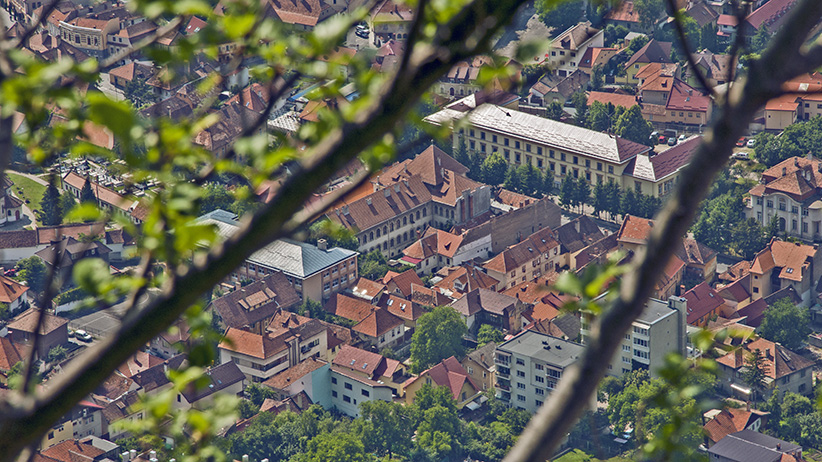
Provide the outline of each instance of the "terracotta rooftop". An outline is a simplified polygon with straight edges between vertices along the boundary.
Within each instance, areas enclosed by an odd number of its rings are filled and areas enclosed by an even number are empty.
[[[730,434],[743,430],[760,416],[750,411],[739,409],[730,408],[724,409],[711,420],[704,425],[705,432],[710,440],[715,443]]]
[[[373,338],[380,337],[393,329],[404,324],[403,319],[386,309],[376,309],[358,323],[352,327],[352,330]]]
[[[759,252],[753,259],[750,272],[761,275],[775,268],[780,268],[779,278],[795,281],[801,281],[811,271],[811,264],[818,249],[816,245],[807,245],[798,243],[786,242],[773,238],[767,248]]]
[[[703,282],[682,295],[687,301],[687,324],[695,324],[700,318],[720,307],[726,303],[717,291],[710,287],[707,282]]]
[[[651,39],[646,45],[635,53],[625,64],[626,69],[637,63],[650,63],[654,62],[665,63],[672,63],[670,58],[672,42],[661,42],[654,39]]]
[[[294,366],[290,367],[279,373],[267,379],[262,384],[277,390],[283,390],[300,380],[307,375],[321,368],[329,363],[312,358],[306,359]]]
[[[331,296],[328,302],[324,305],[324,309],[331,314],[345,318],[358,323],[370,315],[372,311],[376,309],[375,306],[358,298],[343,294],[338,293]]]
[[[26,293],[29,288],[15,281],[4,276],[0,275],[0,303],[4,303],[9,304],[17,300]]]
[[[549,228],[545,228],[536,232],[521,242],[513,245],[502,252],[487,262],[483,265],[486,269],[495,271],[503,274],[548,254],[552,256],[558,253],[559,242],[555,238],[554,231]]]
[[[246,331],[229,327],[225,334],[224,339],[220,344],[219,348],[231,351],[260,359],[268,359],[274,355],[285,351],[287,346],[281,337],[272,337],[268,335],[261,335]]]
[[[30,308],[14,318],[8,325],[9,330],[19,331],[33,333],[37,327],[38,319],[40,311],[34,308]],[[68,320],[48,313],[43,313],[44,318],[40,330],[40,334],[46,335],[67,325]]]
[[[398,291],[402,296],[407,298],[411,296],[411,284],[424,285],[424,284],[414,269],[409,269],[400,274],[390,271],[385,275],[382,281],[386,286],[389,291]]]
[[[450,291],[454,297],[458,296],[479,288],[495,290],[500,281],[489,275],[483,271],[469,264],[465,264],[461,266],[451,267],[444,267],[437,272],[437,275],[444,278],[435,284],[435,289]]]

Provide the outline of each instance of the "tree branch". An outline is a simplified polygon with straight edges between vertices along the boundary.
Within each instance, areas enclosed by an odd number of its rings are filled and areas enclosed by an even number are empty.
[[[333,130],[312,148],[269,205],[260,211],[224,244],[218,245],[206,256],[199,256],[194,263],[177,267],[159,297],[141,309],[128,311],[117,331],[87,352],[83,360],[76,360],[39,396],[23,396],[17,393],[0,401],[0,430],[6,435],[0,442],[0,462],[10,461],[28,444],[41,437],[51,424],[67,412],[134,352],[173,323],[190,306],[197,303],[199,295],[209,290],[258,249],[279,238],[301,223],[291,220],[309,195],[324,184],[329,177],[370,146],[382,135],[392,130],[412,108],[421,95],[456,63],[490,48],[490,40],[503,24],[508,23],[524,0],[473,0],[446,24],[440,26],[433,43],[410,43],[407,51],[411,54],[406,68],[400,68],[374,102],[355,115],[354,119]]]
[[[713,86],[709,85],[705,76],[696,65],[696,63],[693,57],[681,20],[681,12],[676,9],[676,0],[667,0],[669,7],[673,13],[673,20],[678,38],[682,45],[688,65],[699,82],[701,86],[709,92],[710,96],[716,100],[717,95]]]
[[[751,66],[748,78],[741,78],[727,96],[727,101],[706,133],[700,146],[680,178],[680,183],[658,216],[645,250],[640,252],[623,279],[619,296],[614,305],[593,323],[588,344],[579,362],[565,372],[551,398],[531,420],[515,446],[505,458],[505,462],[542,462],[551,457],[558,446],[594,395],[610,361],[634,319],[642,312],[658,278],[671,257],[675,246],[669,244],[683,238],[715,176],[725,165],[736,140],[744,131],[753,114],[771,98],[780,94],[784,82],[804,72],[822,66],[822,61],[810,62],[800,49],[810,30],[822,14],[822,3],[817,0],[804,0],[795,6],[782,29],[760,60]]]

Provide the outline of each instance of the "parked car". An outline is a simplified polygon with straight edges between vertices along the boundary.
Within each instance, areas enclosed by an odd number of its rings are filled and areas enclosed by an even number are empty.
[[[668,146],[675,146],[677,143],[677,139],[674,137],[670,137],[667,141]]]
[[[92,341],[92,336],[85,331],[83,330],[76,330],[74,333],[75,338],[83,342],[87,343]]]
[[[664,144],[666,143],[668,138],[664,134],[660,134],[657,141],[658,141],[658,144]]]
[[[747,141],[745,137],[742,137],[737,141],[736,146],[739,147],[745,147]]]
[[[4,272],[4,276],[11,277],[12,277],[16,276],[17,272],[16,268],[12,268],[10,269],[9,269]]]
[[[733,154],[731,158],[742,160],[749,160],[749,152],[745,151],[743,152],[738,152]]]
[[[360,37],[363,38],[368,38],[370,33],[370,32],[367,26],[361,24],[356,26],[355,34]]]
[[[755,139],[752,138],[747,141],[746,146],[749,148],[754,148],[755,144]]]
[[[687,135],[683,133],[684,134],[680,134],[678,138],[678,141],[685,141],[687,139]]]

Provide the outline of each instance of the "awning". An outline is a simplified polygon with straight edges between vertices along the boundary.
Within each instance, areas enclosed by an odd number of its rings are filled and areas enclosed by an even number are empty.
[[[415,258],[408,256],[403,256],[400,260],[415,266],[423,260],[421,259]]]

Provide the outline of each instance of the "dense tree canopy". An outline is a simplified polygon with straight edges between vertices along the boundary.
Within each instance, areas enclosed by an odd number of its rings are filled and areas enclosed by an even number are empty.
[[[809,310],[791,302],[789,298],[781,298],[766,309],[759,331],[763,337],[774,342],[780,343],[787,348],[793,350],[801,349],[811,331]]]
[[[440,306],[428,313],[423,314],[417,321],[417,326],[412,338],[411,352],[412,370],[419,372],[451,356],[461,357],[464,352],[462,341],[463,336],[467,333],[467,327],[460,314],[453,308],[449,306]]]

